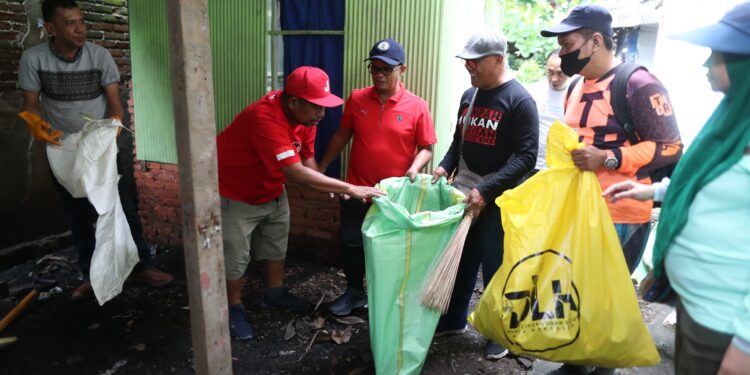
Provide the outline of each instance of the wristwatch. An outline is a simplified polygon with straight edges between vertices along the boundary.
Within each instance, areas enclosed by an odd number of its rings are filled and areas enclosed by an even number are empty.
[[[606,150],[606,158],[604,162],[604,167],[611,170],[615,170],[617,169],[619,165],[619,161],[612,150]]]

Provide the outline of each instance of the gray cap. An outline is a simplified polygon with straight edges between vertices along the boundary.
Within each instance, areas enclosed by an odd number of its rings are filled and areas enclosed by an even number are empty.
[[[464,48],[456,57],[469,60],[476,59],[492,55],[500,55],[505,56],[507,49],[507,42],[505,38],[502,34],[492,31],[484,31],[472,35],[466,43]]]

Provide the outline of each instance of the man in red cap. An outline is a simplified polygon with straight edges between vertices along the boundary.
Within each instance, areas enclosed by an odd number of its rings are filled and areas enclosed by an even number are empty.
[[[343,103],[342,99],[330,93],[328,74],[317,68],[304,66],[294,70],[286,79],[285,89],[272,91],[258,101],[250,105],[237,115],[231,124],[217,136],[218,161],[227,289],[229,308],[230,335],[241,340],[253,339],[254,334],[242,304],[242,278],[253,254],[256,259],[265,259],[268,287],[263,294],[262,304],[269,308],[306,312],[312,307],[308,302],[290,293],[283,285],[284,263],[287,247],[290,215],[284,184],[287,179],[320,191],[346,194],[357,199],[365,199],[381,195],[376,188],[355,186],[326,176],[318,172],[314,155],[315,125],[324,117],[324,108],[338,106]]]

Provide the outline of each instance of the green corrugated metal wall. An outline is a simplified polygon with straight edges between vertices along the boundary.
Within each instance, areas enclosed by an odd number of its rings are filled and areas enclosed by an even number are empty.
[[[129,0],[129,6],[131,62],[132,66],[134,110],[135,114],[137,155],[138,159],[173,163],[177,162],[171,82],[171,75],[169,65],[168,28],[167,26],[166,5],[165,1],[143,0]]]
[[[372,85],[371,77],[367,72],[364,60],[375,41],[388,37],[398,40],[405,49],[407,70],[404,77],[405,84],[408,89],[427,101],[436,124],[436,130],[439,143],[434,149],[434,159],[439,161],[447,149],[444,142],[453,135],[448,126],[443,126],[448,118],[453,118],[451,111],[443,106],[436,106],[440,102],[439,69],[441,60],[445,58],[443,48],[440,43],[444,6],[445,0],[347,0],[346,5],[346,14],[344,60],[344,95],[348,96],[352,89]],[[432,171],[429,165],[428,172]]]
[[[217,130],[220,131],[230,124],[236,114],[248,105],[265,95],[266,79],[265,57],[266,53],[266,0],[209,0],[209,10],[213,63],[213,72]]]
[[[450,0],[347,0],[346,7],[344,67],[344,95],[348,96],[352,89],[372,85],[363,60],[374,42],[385,37],[391,37],[402,43],[406,49],[408,70],[404,80],[409,90],[425,99],[430,107],[436,126],[438,142],[434,149],[434,160],[440,161],[447,150],[453,133],[457,97],[466,85],[457,83],[457,61],[453,56],[463,42],[458,42],[456,31],[461,25],[454,18],[469,22],[477,17],[467,17],[467,3],[485,4],[483,0],[454,1]],[[240,110],[263,95],[266,87],[266,0],[209,0],[217,130],[223,129]],[[168,48],[165,0],[130,0],[129,5],[135,110],[137,129],[137,157],[142,160],[176,163]]]
[[[136,129],[137,159],[171,163],[177,163],[168,50],[168,34],[165,2],[156,0],[130,0],[129,5],[130,29]],[[215,109],[217,132],[226,127],[240,110],[263,95],[265,90],[266,18],[266,2],[261,0],[209,0],[209,19],[211,30]]]

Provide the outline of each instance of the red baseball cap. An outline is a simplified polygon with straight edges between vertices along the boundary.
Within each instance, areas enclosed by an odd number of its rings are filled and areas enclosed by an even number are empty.
[[[343,104],[343,100],[330,92],[330,84],[328,75],[322,70],[315,67],[303,66],[294,70],[287,76],[284,90],[288,95],[304,99],[315,104],[325,107],[335,107]]]

